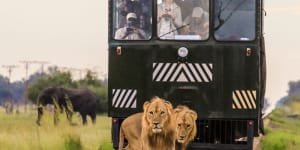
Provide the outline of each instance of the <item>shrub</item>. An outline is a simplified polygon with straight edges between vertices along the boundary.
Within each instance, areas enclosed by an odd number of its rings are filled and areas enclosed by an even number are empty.
[[[81,150],[83,149],[80,138],[78,135],[68,135],[67,138],[66,138],[64,143],[65,147],[66,150]]]

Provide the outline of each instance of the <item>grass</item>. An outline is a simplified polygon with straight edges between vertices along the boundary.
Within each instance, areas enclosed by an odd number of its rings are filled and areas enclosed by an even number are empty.
[[[36,111],[30,109],[27,113],[13,114],[6,114],[4,110],[0,107],[0,150],[68,150],[112,150],[111,137],[111,118],[107,117],[107,115],[97,115],[97,122],[95,125],[91,123],[91,120],[88,120],[88,124],[85,126],[82,125],[80,116],[77,115],[73,116],[73,122],[77,124],[76,126],[70,126],[67,121],[65,114],[59,115],[60,121],[58,125],[54,127],[53,120],[53,115],[49,113],[45,113],[42,120],[42,126],[38,126],[35,124],[36,116],[37,116]]]
[[[262,149],[267,150],[299,150],[300,148],[300,135],[291,131],[283,129],[276,129],[278,130],[269,131],[263,139],[262,142]],[[270,130],[272,129],[267,129]]]
[[[278,108],[276,108],[269,117],[270,121],[269,125],[266,128],[266,134],[263,138],[261,142],[262,148],[260,149],[267,150],[280,150],[296,150],[300,149],[300,117],[299,113],[300,107],[300,103],[298,102],[293,102],[288,105],[289,106],[285,106]]]

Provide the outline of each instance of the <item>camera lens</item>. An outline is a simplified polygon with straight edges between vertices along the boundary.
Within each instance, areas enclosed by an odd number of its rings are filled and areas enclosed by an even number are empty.
[[[125,29],[128,31],[126,32],[132,32],[133,30],[134,29],[129,27]]]

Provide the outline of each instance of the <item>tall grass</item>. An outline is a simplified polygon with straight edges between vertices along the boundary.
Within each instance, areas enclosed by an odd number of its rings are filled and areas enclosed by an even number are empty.
[[[275,109],[269,117],[270,121],[269,125],[266,129],[266,134],[263,138],[261,143],[262,147],[263,150],[299,150],[300,148],[300,115],[299,117],[300,103],[298,102],[291,102],[290,105]]]
[[[77,124],[76,126],[70,126],[64,113],[59,116],[60,120],[59,124],[56,127],[53,123],[53,115],[49,113],[45,113],[42,119],[42,126],[37,126],[35,122],[37,114],[35,110],[31,110],[26,113],[14,114],[5,114],[4,110],[0,108],[0,150],[68,150],[96,150],[105,145],[107,150],[112,150],[110,133],[111,123],[111,118],[107,117],[107,115],[98,115],[96,121],[97,121],[95,125],[91,123],[91,120],[88,120],[88,124],[84,127],[81,122],[81,118],[78,114],[73,116],[73,122]]]
[[[300,135],[298,135],[292,132],[285,130],[280,129],[276,130],[268,131],[268,132],[262,141],[262,149],[267,150],[299,150],[300,148]],[[269,128],[268,130],[270,130]]]

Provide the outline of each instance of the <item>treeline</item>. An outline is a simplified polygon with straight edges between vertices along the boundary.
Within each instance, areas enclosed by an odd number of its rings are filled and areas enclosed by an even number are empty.
[[[277,106],[284,105],[288,105],[293,102],[300,102],[300,80],[296,81],[290,81],[288,84],[288,95],[284,97],[280,100],[278,101]]]
[[[107,81],[99,80],[96,75],[95,75],[89,70],[84,78],[78,80],[74,80],[70,72],[60,72],[57,68],[53,67],[48,69],[48,73],[44,74],[38,73],[31,75],[27,83],[28,87],[25,91],[25,81],[22,81],[11,83],[11,95],[7,83],[8,79],[0,76],[0,102],[4,102],[6,100],[11,97],[16,102],[22,103],[24,94],[29,102],[36,104],[38,96],[42,90],[48,87],[53,86],[59,86],[67,88],[87,88],[91,90],[96,93],[97,99],[97,109],[98,113],[103,113],[107,112]]]
[[[8,99],[12,99],[17,102],[21,102],[23,100],[24,90],[25,86],[24,81],[17,81],[10,84],[11,92],[10,91],[8,83],[9,79],[6,77],[2,77],[4,76],[0,75],[0,104],[2,104]]]

